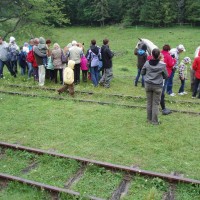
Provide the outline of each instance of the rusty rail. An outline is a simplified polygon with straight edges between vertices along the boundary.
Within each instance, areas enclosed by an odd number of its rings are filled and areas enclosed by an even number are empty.
[[[110,163],[93,160],[88,159],[75,156],[66,155],[66,154],[55,153],[44,150],[42,150],[34,148],[27,147],[15,144],[11,144],[3,142],[0,142],[0,146],[6,148],[10,148],[18,150],[26,151],[37,154],[41,155],[46,154],[52,156],[68,159],[72,159],[83,163],[89,163],[102,167],[113,170],[123,171],[129,174],[138,174],[144,176],[153,177],[157,177],[165,180],[169,182],[173,182],[176,183],[180,182],[185,183],[196,184],[200,185],[200,180],[191,179],[182,177],[180,177],[173,175],[166,174],[155,172],[144,170],[134,168],[120,165],[112,164]]]

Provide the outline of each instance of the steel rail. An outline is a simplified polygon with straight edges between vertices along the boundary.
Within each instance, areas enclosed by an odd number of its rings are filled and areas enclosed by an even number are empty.
[[[70,195],[77,196],[81,197],[81,194],[72,190],[66,189],[65,188],[61,188],[49,185],[34,181],[26,179],[19,177],[14,176],[2,173],[0,173],[0,179],[2,179],[12,181],[16,181],[20,183],[26,184],[32,186],[52,192],[62,193],[66,193]],[[90,196],[85,196],[91,200],[104,200],[104,199],[96,197]]]
[[[76,98],[72,99],[72,97],[70,100],[77,102],[89,103],[93,103],[103,105],[113,105],[128,108],[133,108],[146,109],[146,106],[129,105],[127,104],[121,104],[110,102],[104,102],[92,100],[74,99]],[[47,96],[34,94],[31,94],[19,92],[12,92],[0,90],[0,93],[8,94],[13,95],[18,95],[28,97],[33,97],[46,98],[58,100],[67,100],[67,98],[61,97],[60,96],[58,97]],[[181,110],[177,110],[171,109],[172,112],[188,114],[195,115],[200,115],[200,112],[187,111]]]
[[[33,148],[23,146],[16,144],[11,144],[3,142],[0,142],[0,146],[6,148],[11,148],[16,150],[20,150],[41,155],[45,155],[44,154],[52,156],[57,157],[68,159],[72,159],[82,163],[89,163],[102,167],[109,169],[121,171],[125,172],[129,174],[138,174],[144,176],[153,177],[157,177],[163,179],[167,181],[176,183],[180,182],[185,183],[196,184],[200,185],[200,180],[197,180],[188,178],[180,177],[173,175],[165,174],[151,171],[133,168],[131,167],[104,162],[98,161],[80,157],[57,153],[51,152],[44,150]]]
[[[82,94],[99,95],[103,95],[107,96],[123,98],[134,99],[139,99],[146,100],[146,97],[140,96],[136,96],[120,94],[113,94],[101,93],[90,91],[83,91],[77,90],[74,92]],[[22,87],[32,89],[37,89],[50,91],[54,91],[58,90],[56,88],[52,88],[42,87],[43,88],[36,86],[28,86],[12,84],[7,85],[5,86],[16,87]],[[165,99],[166,102],[173,103],[187,104],[191,104],[200,105],[200,102],[189,101],[185,100],[173,100]]]

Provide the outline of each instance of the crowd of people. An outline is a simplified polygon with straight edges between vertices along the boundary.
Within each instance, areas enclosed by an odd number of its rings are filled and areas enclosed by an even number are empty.
[[[16,77],[18,72],[18,64],[20,67],[22,77],[26,72],[28,75],[28,79],[34,78],[34,81],[38,81],[39,86],[44,86],[46,78],[47,79],[63,85],[58,91],[59,94],[67,90],[71,96],[74,96],[74,85],[80,84],[80,74],[82,70],[82,81],[85,82],[90,78],[95,88],[99,85],[109,89],[113,77],[112,64],[112,59],[114,54],[109,47],[109,39],[104,39],[101,47],[97,46],[95,39],[91,40],[90,48],[85,53],[84,45],[74,40],[62,49],[58,43],[54,43],[51,48],[51,40],[49,39],[45,40],[43,37],[30,39],[29,43],[25,42],[23,46],[19,47],[16,42],[15,38],[11,36],[8,44],[0,35],[0,78],[4,78],[3,70],[5,64],[13,77]],[[196,98],[198,92],[198,88],[200,84],[200,49],[197,53],[197,55],[192,64],[190,57],[185,57],[180,63],[179,58],[181,53],[185,51],[185,47],[180,43],[176,48],[171,48],[169,44],[165,44],[161,51],[157,48],[152,49],[151,54],[149,54],[149,46],[143,42],[140,42],[133,52],[137,57],[137,65],[138,71],[133,85],[138,86],[140,75],[142,75],[142,87],[145,87],[147,98],[147,121],[153,124],[159,124],[158,117],[158,109],[160,104],[164,115],[170,114],[171,112],[165,105],[165,93],[173,97],[176,95],[173,91],[173,81],[175,72],[178,71],[180,82],[180,87],[178,91],[178,95],[186,95],[185,86],[185,82],[187,78],[187,69],[190,68],[191,76],[191,82],[192,98]],[[200,98],[200,92],[197,97]],[[59,81],[58,78],[58,72],[59,74]]]
[[[12,76],[16,77],[18,72],[18,64],[20,67],[22,77],[27,71],[29,80],[32,76],[36,82],[38,81],[39,86],[44,86],[46,78],[62,85],[71,83],[73,85],[79,84],[81,79],[80,76],[82,70],[82,79],[85,83],[90,78],[95,87],[100,85],[108,89],[113,76],[112,69],[112,57],[114,56],[113,52],[109,49],[109,40],[104,38],[103,42],[102,47],[97,46],[95,39],[91,40],[90,48],[85,53],[84,44],[79,43],[74,40],[62,49],[58,43],[54,43],[52,48],[51,45],[51,40],[47,39],[46,41],[43,37],[30,39],[29,43],[25,42],[23,46],[19,47],[14,37],[11,35],[9,42],[3,41],[3,39],[0,35],[0,78],[3,78],[3,69],[5,64]],[[72,74],[68,68],[73,69],[73,73]],[[62,89],[57,91],[60,93],[65,90]],[[74,67],[73,65],[71,61],[75,62]],[[70,91],[74,90],[71,87]],[[57,78],[59,73],[59,79]],[[73,92],[70,94],[73,96]],[[71,81],[66,80],[67,78]]]
[[[148,55],[147,46],[143,41],[135,48],[134,53],[138,59],[137,68],[138,66],[138,72],[135,81],[135,86],[137,86],[140,75],[142,75],[142,87],[145,87],[147,99],[147,122],[156,125],[160,123],[158,119],[158,115],[159,105],[161,106],[163,115],[167,115],[171,113],[171,111],[165,107],[165,93],[173,97],[176,95],[173,91],[173,81],[175,72],[178,71],[180,82],[180,87],[178,91],[178,95],[186,95],[187,93],[185,90],[185,82],[187,78],[187,69],[190,68],[191,80],[192,99],[196,97],[200,82],[200,49],[192,64],[190,57],[185,57],[180,63],[179,60],[180,53],[185,52],[185,47],[181,44],[175,48],[171,49],[170,45],[166,44],[163,47],[161,52],[158,48],[153,49],[151,55]],[[197,97],[200,98],[200,92]]]

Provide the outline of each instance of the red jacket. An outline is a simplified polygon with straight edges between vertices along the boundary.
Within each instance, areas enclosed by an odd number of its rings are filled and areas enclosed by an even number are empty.
[[[192,66],[192,67],[195,72],[195,77],[198,79],[200,79],[200,56],[199,56],[195,58],[193,63]]]
[[[161,52],[163,55],[164,59],[164,63],[166,63],[167,73],[168,71],[168,76],[169,78],[172,72],[174,64],[175,66],[176,60],[175,59],[171,57],[170,53],[167,51],[162,50]]]
[[[27,53],[26,61],[32,63],[32,66],[36,68],[38,67],[36,60],[34,56],[33,50],[30,50],[28,54]]]

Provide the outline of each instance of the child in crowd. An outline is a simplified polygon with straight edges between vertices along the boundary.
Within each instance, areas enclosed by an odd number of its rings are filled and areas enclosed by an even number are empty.
[[[25,75],[26,70],[27,66],[26,57],[26,53],[27,52],[23,51],[23,47],[21,46],[20,48],[20,52],[18,56],[19,65],[21,69],[21,74],[22,76]]]
[[[59,94],[63,92],[68,90],[70,95],[73,97],[74,97],[74,71],[75,61],[71,60],[68,61],[68,65],[64,70],[64,86],[61,88],[57,90]]]
[[[40,37],[39,40],[38,48],[40,51],[42,53],[47,55],[48,51],[48,47],[44,38],[42,37]],[[48,60],[47,56],[44,56],[43,59],[43,64],[46,68],[48,64]]]
[[[191,59],[189,57],[185,57],[181,62],[178,68],[179,74],[179,78],[181,82],[181,86],[180,86],[178,94],[180,95],[184,95],[188,93],[184,91],[185,86],[185,82],[187,74],[187,69],[189,64],[191,64]]]
[[[83,53],[83,57],[82,55],[80,65],[81,66],[82,74],[82,80],[83,82],[87,82],[87,77],[88,67],[88,63],[87,59]]]

